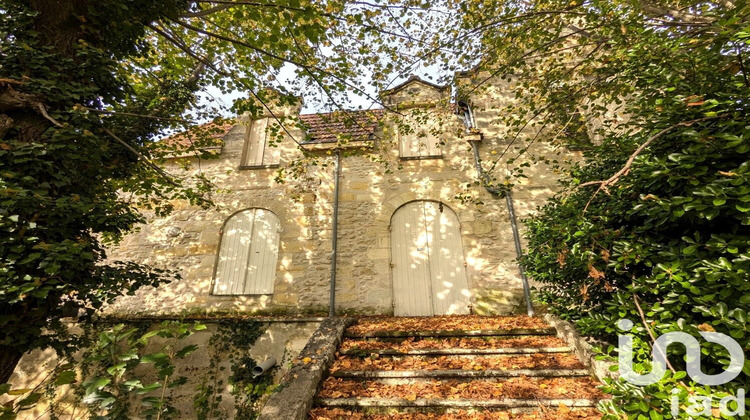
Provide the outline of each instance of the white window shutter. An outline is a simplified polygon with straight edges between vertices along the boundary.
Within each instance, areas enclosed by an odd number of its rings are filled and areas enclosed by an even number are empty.
[[[251,125],[248,134],[247,144],[245,154],[245,161],[243,162],[243,166],[260,166],[264,165],[264,154],[266,147],[266,142],[268,121],[267,117],[262,119],[254,120]]]
[[[422,138],[423,144],[424,142],[423,156],[441,156],[442,154],[440,140],[440,136],[435,133],[442,134],[441,129],[437,123],[431,122],[425,129],[425,137]]]
[[[439,136],[435,135],[432,131],[437,129],[435,125],[431,120],[426,124],[422,124],[415,118],[407,118],[404,123],[410,127],[410,133],[403,133],[404,129],[399,131],[399,148],[400,157],[405,158],[410,158],[442,156],[442,154]]]
[[[417,122],[410,118],[408,118],[403,122],[408,128],[409,133],[404,133],[408,129],[399,128],[399,137],[400,157],[404,158],[419,157],[420,155],[420,144],[418,135],[419,131],[419,126]]]
[[[272,294],[276,271],[276,266],[278,258],[280,223],[279,219],[270,211],[262,209],[249,209],[233,215],[225,225],[220,246],[213,293],[217,295],[264,294]]]
[[[244,281],[252,234],[253,224],[253,210],[245,210],[232,216],[225,224],[219,251],[214,288],[214,294],[221,295],[229,295],[241,293],[241,288]]]
[[[268,165],[277,165],[280,161],[280,145],[278,142],[280,134],[278,130],[284,131],[279,125],[279,123],[274,121],[267,129],[265,140],[265,148],[263,158],[263,164]],[[273,140],[274,146],[268,145]]]
[[[244,294],[271,294],[273,290],[278,255],[280,223],[278,218],[271,212],[263,209],[255,209],[255,217],[250,254],[248,260],[244,290]]]

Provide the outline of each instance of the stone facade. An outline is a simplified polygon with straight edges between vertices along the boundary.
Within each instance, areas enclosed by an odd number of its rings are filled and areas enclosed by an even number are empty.
[[[155,289],[140,289],[134,296],[124,297],[105,311],[109,314],[124,317],[139,315],[176,315],[211,313],[301,314],[327,312],[329,301],[334,175],[335,143],[304,145],[319,158],[319,165],[308,167],[305,176],[279,184],[274,180],[279,170],[304,157],[295,140],[305,139],[305,133],[293,127],[280,145],[279,167],[240,169],[240,164],[247,137],[246,123],[240,122],[226,134],[222,148],[216,159],[199,162],[194,158],[175,159],[166,169],[177,174],[176,164],[190,162],[190,171],[200,171],[216,183],[215,207],[206,210],[176,201],[174,212],[167,218],[149,217],[149,222],[110,251],[110,258],[132,260],[181,271],[182,279]],[[405,114],[416,109],[441,122],[442,159],[399,160],[397,112],[386,112],[385,122],[370,142],[351,142],[364,147],[344,148],[340,176],[336,308],[338,313],[390,314],[393,310],[390,233],[389,228],[392,215],[402,205],[417,200],[439,201],[453,210],[458,216],[474,313],[508,313],[523,305],[512,232],[505,200],[494,197],[479,185],[468,190],[474,201],[460,200],[458,192],[477,179],[473,155],[462,119],[450,112],[450,89],[413,79],[384,95],[386,106]],[[233,213],[250,208],[271,210],[281,221],[280,245],[273,294],[222,296],[211,294],[223,224]],[[493,116],[513,96],[511,84],[497,82],[491,89],[480,89],[469,96],[482,140],[478,150],[486,163],[507,147],[509,141],[501,137]],[[554,192],[555,173],[536,167],[513,191],[518,218],[530,213]],[[539,144],[534,152],[553,155]],[[286,108],[281,114],[293,114],[297,111]],[[466,76],[464,85],[471,85],[471,77]]]

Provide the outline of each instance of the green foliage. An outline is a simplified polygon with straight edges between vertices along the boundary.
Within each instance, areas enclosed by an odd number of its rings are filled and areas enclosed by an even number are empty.
[[[232,369],[232,374],[229,379],[229,382],[232,386],[236,401],[235,405],[236,411],[234,418],[245,420],[251,420],[257,418],[258,403],[261,398],[273,390],[273,373],[279,369],[277,365],[267,373],[259,376],[254,376],[251,371],[259,363],[249,356],[242,356],[235,360]]]
[[[192,335],[196,331],[204,330],[206,325],[198,324],[190,325],[175,321],[165,321],[156,328],[140,334],[137,328],[120,324],[100,333],[95,344],[87,350],[88,355],[84,359],[84,364],[89,364],[94,374],[82,382],[83,393],[82,400],[94,418],[119,419],[130,418],[132,411],[131,402],[134,396],[138,397],[141,406],[140,415],[147,419],[170,418],[180,418],[179,411],[172,405],[169,391],[186,383],[188,378],[184,376],[175,377],[176,362],[186,357],[199,348],[194,344],[183,345],[181,341]],[[146,376],[135,369],[144,365],[152,365],[148,371],[157,380],[144,383]]]
[[[571,2],[569,9],[552,1],[535,4],[541,10],[566,10],[587,33],[541,50],[568,48],[591,53],[582,59],[571,56],[565,64],[552,63],[547,56],[532,60],[541,77],[524,85],[524,89],[537,89],[536,96],[521,101],[554,120],[555,102],[574,101],[586,114],[607,120],[603,127],[590,130],[599,140],[584,148],[583,158],[565,173],[564,190],[527,221],[529,245],[522,262],[531,276],[544,284],[538,297],[561,317],[573,320],[584,333],[615,342],[615,322],[623,317],[634,321],[636,371],[649,372],[652,349],[648,329],[656,335],[679,330],[698,337],[700,331],[717,331],[733,337],[746,350],[750,345],[747,314],[750,309],[750,132],[747,117],[750,90],[743,60],[747,53],[748,6],[744,1],[718,6],[700,3],[681,10],[677,1],[636,7],[630,2]],[[671,345],[667,353],[678,374],[670,374],[658,384],[643,388],[613,380],[605,389],[616,397],[606,408],[609,418],[670,418],[671,389],[678,388],[684,418],[689,395],[730,394],[749,386],[750,363],[736,380],[723,386],[710,388],[697,386],[684,376],[684,347]],[[722,371],[728,364],[725,350],[717,344],[703,343],[702,369],[710,374]],[[558,29],[533,29],[524,50],[563,36]],[[686,13],[662,20],[664,9],[672,6]],[[551,131],[539,136],[549,141],[559,141]],[[508,31],[529,30],[530,21]],[[563,22],[547,16],[552,26]],[[514,62],[519,69],[532,64]]]
[[[223,413],[219,408],[222,398],[220,391],[225,384],[221,378],[226,374],[224,364],[228,362],[231,373],[228,379],[228,384],[232,386],[232,394],[235,400],[235,409],[234,418],[243,419],[254,419],[257,415],[257,404],[260,399],[272,390],[273,375],[280,363],[269,372],[254,378],[250,371],[257,365],[255,360],[248,356],[247,352],[267,329],[267,325],[256,321],[230,320],[221,320],[217,331],[211,338],[209,342],[209,352],[210,358],[208,370],[198,388],[193,400],[197,418],[203,420],[225,418],[229,413]]]
[[[2,0],[0,90],[3,126],[0,147],[0,345],[4,354],[20,354],[30,349],[52,345],[61,350],[76,344],[76,339],[65,333],[60,318],[82,314],[84,319],[122,293],[133,293],[141,286],[156,286],[174,277],[173,273],[131,262],[107,261],[102,240],[117,241],[136,224],[144,220],[135,204],[151,205],[162,212],[168,199],[187,199],[196,204],[206,204],[200,182],[192,186],[169,180],[106,132],[117,132],[119,139],[138,150],[166,124],[157,118],[145,124],[127,120],[124,127],[99,112],[106,106],[113,110],[164,115],[182,111],[190,102],[196,83],[165,85],[139,98],[142,102],[170,94],[171,101],[161,101],[158,111],[128,106],[136,91],[122,75],[114,71],[120,59],[142,57],[149,52],[141,47],[147,21],[176,12],[182,2],[127,2],[99,2],[96,8],[78,10],[73,3],[38,2],[35,9],[25,2]],[[123,191],[140,197],[135,201],[124,198]]]
[[[102,0],[94,7],[76,0],[40,1],[0,0],[0,203],[0,381],[6,380],[22,352],[51,345],[59,350],[74,350],[78,337],[65,334],[60,318],[81,315],[83,321],[123,293],[132,294],[142,286],[156,286],[179,277],[174,273],[135,263],[108,260],[104,245],[116,243],[144,219],[142,210],[150,210],[160,217],[170,212],[176,200],[187,200],[193,205],[210,206],[213,186],[200,172],[200,160],[211,155],[203,150],[214,141],[209,129],[186,135],[187,144],[159,140],[161,136],[216,117],[223,110],[198,102],[196,94],[214,88],[224,93],[239,91],[244,95],[231,108],[235,113],[250,112],[257,115],[274,107],[299,103],[294,94],[319,93],[307,96],[322,107],[340,108],[352,94],[376,101],[366,84],[371,75],[379,89],[390,85],[389,76],[412,67],[393,63],[405,50],[396,40],[408,40],[408,49],[433,49],[426,40],[440,28],[429,17],[429,4],[410,0],[398,7],[341,0],[326,1],[296,0],[212,4],[186,1]],[[174,154],[191,154],[198,169],[180,176],[160,169],[159,165]],[[289,84],[277,80],[282,68],[296,76]],[[398,23],[399,29],[386,30],[387,22]],[[405,33],[407,27],[424,33],[417,35]]]
[[[90,328],[84,335],[91,336],[85,349],[67,362],[59,363],[48,376],[32,389],[11,389],[9,384],[0,385],[0,395],[8,394],[17,398],[4,406],[0,412],[0,419],[13,419],[31,409],[42,399],[48,406],[46,414],[54,419],[77,412],[92,419],[129,419],[135,411],[144,418],[180,418],[180,414],[171,403],[171,391],[185,384],[188,378],[184,376],[175,377],[176,362],[183,359],[199,348],[194,344],[186,344],[182,341],[207,327],[201,323],[187,324],[175,321],[165,321],[154,327],[144,324],[135,326],[119,324],[100,329]],[[59,396],[65,396],[64,400],[58,401]]]

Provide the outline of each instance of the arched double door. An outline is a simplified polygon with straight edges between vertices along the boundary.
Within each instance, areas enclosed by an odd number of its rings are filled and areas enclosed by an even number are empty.
[[[455,213],[448,207],[441,203],[432,201],[414,201],[401,207],[393,214],[391,222],[391,252],[393,287],[394,311],[395,316],[427,316],[449,314],[469,314],[470,294],[466,273],[459,221]]]

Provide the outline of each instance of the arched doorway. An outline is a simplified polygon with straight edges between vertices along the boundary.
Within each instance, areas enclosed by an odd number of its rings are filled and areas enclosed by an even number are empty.
[[[444,204],[432,201],[413,201],[396,210],[391,219],[391,260],[393,284],[394,314],[398,316],[427,316],[449,314],[469,314],[470,296],[466,274],[459,222],[455,213]]]

